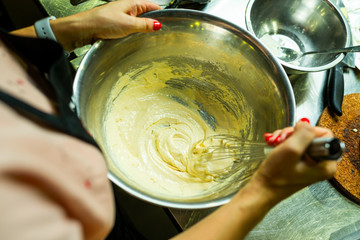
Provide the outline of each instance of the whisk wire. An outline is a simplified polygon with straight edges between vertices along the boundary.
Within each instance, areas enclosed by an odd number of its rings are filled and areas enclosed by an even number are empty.
[[[253,171],[265,157],[264,147],[266,149],[266,144],[262,142],[244,140],[238,137],[229,135],[213,135],[198,142],[193,150],[193,153],[196,158],[196,161],[203,163],[207,163],[220,164],[221,167],[223,162],[227,168],[212,168],[211,173],[218,181],[222,181],[232,175],[237,174],[237,178],[243,176],[241,175],[247,176],[253,172]]]
[[[267,154],[273,149],[262,142],[245,140],[235,136],[223,134],[211,136],[200,141],[196,144],[193,150],[193,154],[196,158],[196,160],[202,163],[210,163],[219,167],[211,170],[218,181],[224,181],[229,177],[235,175],[236,180],[243,179],[248,179],[249,176],[253,174]],[[341,157],[342,153],[345,148],[345,144],[336,138],[315,138],[312,142],[305,153],[316,161],[329,160],[337,160]],[[228,166],[224,168],[222,166]]]
[[[196,152],[199,153],[199,157],[207,161],[214,161],[227,159],[229,158],[238,160],[241,159],[251,159],[265,156],[264,151],[266,144],[261,142],[251,141],[245,141],[240,138],[234,136],[228,135],[213,135],[199,142],[196,146]]]

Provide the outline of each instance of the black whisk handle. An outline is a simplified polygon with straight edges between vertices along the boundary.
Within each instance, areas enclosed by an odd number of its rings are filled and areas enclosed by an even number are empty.
[[[315,138],[312,142],[307,151],[306,154],[316,161],[329,160],[338,160],[342,155],[345,145],[343,142],[336,138]]]

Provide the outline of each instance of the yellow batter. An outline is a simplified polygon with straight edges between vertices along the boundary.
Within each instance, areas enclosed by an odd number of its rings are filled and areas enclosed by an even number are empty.
[[[110,153],[110,157],[120,173],[127,176],[132,180],[127,184],[141,185],[145,191],[153,195],[161,194],[173,198],[177,196],[188,197],[213,195],[223,182],[216,181],[219,171],[231,168],[232,160],[213,162],[196,161],[196,157],[191,156],[194,144],[206,137],[219,133],[236,134],[243,128],[241,117],[247,117],[245,113],[240,114],[228,107],[239,104],[239,100],[234,97],[225,86],[213,79],[200,68],[194,68],[189,65],[179,67],[170,65],[165,59],[139,68],[134,67],[133,71],[125,75],[119,74],[119,80],[112,90],[110,98],[111,106],[107,111],[104,125],[106,140],[106,147]],[[229,106],[224,105],[226,101]]]

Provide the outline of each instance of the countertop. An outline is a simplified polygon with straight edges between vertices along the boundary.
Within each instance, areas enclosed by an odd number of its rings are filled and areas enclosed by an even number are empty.
[[[360,206],[349,200],[340,193],[327,181],[323,181],[305,188],[279,204],[270,211],[266,216],[249,234],[245,239],[314,239],[319,240],[324,239],[339,240],[348,234],[356,231],[360,231]],[[296,120],[305,117],[309,118],[312,124],[316,124],[324,107],[323,94],[327,72],[319,72],[306,74],[289,76],[295,94],[296,104]],[[245,29],[245,11],[248,0],[213,0],[202,10],[208,13],[221,17]],[[68,0],[39,0],[49,14],[58,17],[65,16],[88,9],[103,3],[102,1],[97,0],[93,0],[77,6],[72,6]],[[182,228],[186,229],[216,209],[212,209],[193,210],[171,209],[169,210]],[[360,93],[360,71],[356,69],[350,69],[344,74],[345,84],[345,94],[356,93]]]

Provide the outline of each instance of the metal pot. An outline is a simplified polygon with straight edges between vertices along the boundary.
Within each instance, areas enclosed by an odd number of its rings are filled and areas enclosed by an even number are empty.
[[[213,128],[227,126],[226,115],[231,114],[239,118],[245,127],[238,132],[249,139],[262,139],[265,132],[270,132],[280,128],[294,124],[295,106],[294,95],[288,77],[281,66],[262,44],[246,31],[237,26],[211,15],[199,11],[174,9],[157,11],[148,13],[143,16],[159,20],[162,24],[162,30],[149,34],[137,33],[121,39],[96,42],[88,52],[82,62],[76,75],[74,86],[74,98],[78,114],[89,131],[102,148],[109,168],[109,179],[132,195],[155,204],[167,207],[187,209],[198,209],[218,206],[228,202],[236,191],[248,180],[240,177],[231,182],[227,182],[224,188],[202,197],[196,196],[173,196],[166,194],[159,194],[143,187],[144,182],[137,182],[122,170],[109,152],[114,151],[107,146],[104,125],[106,115],[111,107],[113,100],[110,93],[118,83],[120,75],[124,76],[132,69],[141,69],[152,70],[153,63],[165,58],[175,67],[179,78],[174,81],[167,81],[164,87],[175,93],[176,97],[168,96],[181,103],[202,93],[205,98],[197,99],[196,105],[202,108],[199,112],[203,118],[210,115],[205,113],[209,104],[224,104],[227,110],[222,114],[213,113],[209,121]],[[184,72],[190,67],[194,69],[201,69],[200,78],[178,74]],[[215,84],[206,84],[206,77],[215,78]],[[248,173],[253,173],[257,168],[249,166]],[[209,101],[206,97],[211,95],[215,102]],[[232,102],[225,101],[230,95]],[[136,103],[138,99],[134,98],[132,102]],[[221,89],[215,86],[222,85]]]

